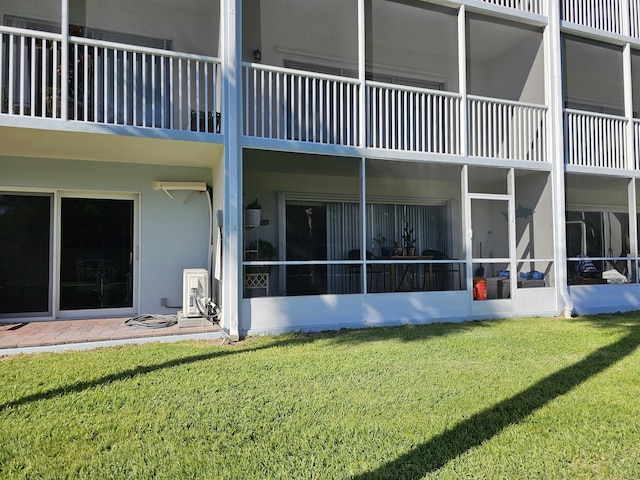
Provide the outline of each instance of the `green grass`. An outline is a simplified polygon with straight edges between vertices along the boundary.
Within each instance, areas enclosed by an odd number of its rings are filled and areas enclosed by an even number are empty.
[[[118,347],[93,351],[10,357],[0,361],[0,478],[76,478],[267,479],[322,478],[330,479],[451,478],[627,479],[640,477],[640,313],[561,319],[526,319],[365,329],[331,333],[255,338],[230,346],[201,342]]]

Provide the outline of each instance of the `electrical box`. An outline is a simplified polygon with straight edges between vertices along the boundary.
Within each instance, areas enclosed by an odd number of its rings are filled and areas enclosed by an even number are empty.
[[[185,269],[183,272],[183,308],[182,315],[187,318],[199,317],[203,316],[196,302],[200,301],[200,308],[205,311],[209,296],[209,288],[208,273],[206,269]]]

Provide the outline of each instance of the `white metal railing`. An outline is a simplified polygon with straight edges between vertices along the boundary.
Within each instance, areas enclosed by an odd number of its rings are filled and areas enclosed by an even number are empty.
[[[244,135],[255,137],[353,146],[358,144],[360,127],[359,122],[359,86],[357,80],[343,77],[254,64],[243,64]]]
[[[564,0],[561,1],[562,15],[563,20],[569,22],[613,33],[623,34],[623,15],[627,15],[623,8],[623,0]]]
[[[77,37],[72,37],[70,44],[69,98],[75,107],[68,118],[93,122],[182,130],[202,131],[212,133],[220,129],[217,114],[220,108],[218,94],[219,62],[216,58],[120,44]]]
[[[531,13],[542,15],[546,15],[546,1],[542,0],[482,0],[485,2],[491,4],[520,10]]]
[[[367,94],[369,125],[369,146],[376,148],[448,154],[461,154],[460,108],[461,98],[458,94],[372,82],[367,82]]]
[[[60,35],[7,27],[0,27],[0,113],[41,117],[52,116],[51,107],[51,93],[59,90],[60,84],[61,39]]]
[[[636,170],[640,170],[640,119],[633,119],[633,146],[634,150],[633,155],[634,160],[633,163],[633,168]]]
[[[543,106],[509,101],[503,101],[474,96],[468,96],[469,152],[470,156],[486,157],[543,162],[547,162],[547,108]]]
[[[630,26],[630,35],[639,39],[640,35],[640,0],[629,0],[629,12],[630,18],[629,22]]]
[[[626,125],[627,120],[623,117],[565,109],[565,115],[566,149],[567,147],[566,164],[587,167],[598,167],[623,169],[627,167],[625,159]]]
[[[216,58],[134,46],[77,37],[70,37],[67,67],[62,66],[62,41],[60,35],[0,26],[0,113],[48,118],[62,118],[62,100],[66,91],[68,97],[67,116],[69,120],[172,129],[216,132],[220,125],[217,113],[220,109],[219,88],[219,62]]]

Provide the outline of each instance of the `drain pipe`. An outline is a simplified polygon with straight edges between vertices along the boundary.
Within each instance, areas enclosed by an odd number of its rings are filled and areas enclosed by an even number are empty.
[[[563,104],[564,106],[563,80],[562,76],[564,59],[560,31],[560,2],[549,0],[547,4],[549,22],[544,31],[545,58],[549,73],[546,77],[546,85],[550,119],[549,140],[550,144],[548,150],[552,168],[553,233],[556,281],[556,290],[564,306],[564,318],[571,318],[574,310],[574,305],[569,292],[567,278],[566,232],[565,215],[565,149]]]

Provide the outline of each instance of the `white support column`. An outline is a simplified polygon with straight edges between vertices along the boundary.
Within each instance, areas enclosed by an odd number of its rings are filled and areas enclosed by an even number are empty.
[[[69,0],[61,0],[61,70],[61,119],[66,120],[68,119],[68,105],[69,91],[68,92],[69,79]]]
[[[466,10],[465,5],[461,5],[458,14],[458,65],[459,87],[459,92],[461,96],[460,117],[460,153],[463,157],[468,155],[468,148],[469,142],[468,138],[467,87],[467,69],[466,65],[467,61],[466,40]]]
[[[567,284],[566,239],[565,210],[565,147],[563,109],[564,102],[563,83],[563,71],[562,42],[560,28],[560,3],[555,0],[548,0],[549,23],[545,29],[543,35],[545,54],[546,87],[549,116],[549,136],[548,157],[552,163],[551,177],[552,183],[554,261],[554,266],[556,282],[556,294],[558,306],[564,305],[565,316],[571,316],[573,309],[573,302],[569,296]]]
[[[463,242],[465,253],[466,267],[465,271],[466,285],[466,289],[468,294],[468,298],[471,302],[473,289],[473,266],[472,262],[473,254],[472,249],[473,237],[473,233],[471,229],[471,205],[469,197],[468,165],[463,165],[460,179],[461,183],[462,203],[461,201],[462,213],[462,226]]]
[[[366,159],[361,156],[360,163],[360,190],[361,216],[362,214],[361,223],[361,233],[362,237],[361,246],[361,257],[367,262],[367,245],[366,238],[367,240],[366,219]],[[364,294],[368,291],[366,267],[361,268],[361,277]]]
[[[620,10],[621,17],[621,21],[622,33],[627,36],[631,36],[630,19],[630,0],[621,0],[621,12]],[[634,1],[636,0],[631,0]]]
[[[509,277],[511,297],[512,301],[516,299],[517,279],[517,250],[515,204],[516,202],[515,177],[515,168],[510,168],[507,175],[507,185],[509,197],[508,208],[508,224],[510,271],[511,272]],[[514,308],[517,309],[517,306],[514,302]]]
[[[631,47],[628,42],[623,49],[623,73],[624,103],[626,122],[625,160],[626,168],[630,170],[636,170],[636,165],[634,147],[634,125],[633,121],[632,70],[632,64]]]
[[[369,137],[368,108],[366,88],[366,53],[365,49],[366,43],[366,39],[365,0],[358,0],[358,75],[360,88],[359,95],[359,110],[358,115],[359,127],[359,147],[367,147],[367,141]]]
[[[222,73],[223,91],[222,126],[225,140],[224,169],[223,262],[222,293],[222,305],[223,327],[233,339],[239,338],[240,330],[239,322],[242,293],[241,236],[242,214],[242,167],[241,130],[242,123],[241,112],[241,37],[242,13],[241,0],[222,0],[221,24],[223,29],[222,56]]]
[[[638,240],[637,231],[638,227],[637,218],[637,191],[636,184],[637,180],[634,178],[630,178],[628,186],[628,201],[629,223],[629,231],[630,249],[629,256],[632,260],[632,270],[627,274],[631,274],[633,279],[637,282],[638,280],[638,263],[634,260],[638,258],[638,245],[637,238]]]

